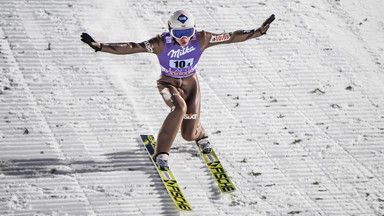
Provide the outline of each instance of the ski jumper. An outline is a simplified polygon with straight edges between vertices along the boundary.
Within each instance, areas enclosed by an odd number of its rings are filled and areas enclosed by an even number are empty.
[[[153,53],[157,55],[161,66],[161,75],[157,82],[158,89],[164,101],[171,109],[162,126],[159,131],[155,153],[170,152],[171,147],[178,131],[181,128],[182,137],[188,141],[192,141],[207,137],[207,134],[200,122],[200,93],[199,82],[196,73],[196,66],[203,51],[208,48],[216,45],[242,42],[263,35],[259,29],[252,29],[250,30],[239,30],[228,33],[217,34],[204,31],[196,32],[187,45],[183,47],[176,43],[172,36],[167,32],[145,41],[138,43],[131,42],[125,43],[102,43],[101,51],[116,54],[130,54],[142,52]]]
[[[161,75],[157,82],[158,89],[165,103],[172,109],[164,121],[162,126],[159,131],[157,140],[156,153],[165,152],[169,152],[178,131],[181,127],[181,134],[184,139],[188,141],[193,141],[207,136],[206,132],[199,121],[200,117],[200,91],[199,82],[196,73],[196,66],[202,53],[196,33],[185,47],[182,47],[175,42],[168,32],[162,34],[164,41],[164,48],[162,52],[158,57],[161,68]]]

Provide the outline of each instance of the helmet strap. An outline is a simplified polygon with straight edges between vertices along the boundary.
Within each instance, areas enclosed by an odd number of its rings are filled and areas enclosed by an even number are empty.
[[[172,38],[174,42],[174,44],[176,44],[180,46],[181,46],[176,40],[173,36]]]

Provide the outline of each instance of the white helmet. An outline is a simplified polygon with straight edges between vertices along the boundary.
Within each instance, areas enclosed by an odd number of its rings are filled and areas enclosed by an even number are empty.
[[[171,16],[168,21],[168,25],[170,32],[171,30],[172,29],[182,29],[195,28],[195,20],[192,14],[187,11],[183,10],[176,10]]]

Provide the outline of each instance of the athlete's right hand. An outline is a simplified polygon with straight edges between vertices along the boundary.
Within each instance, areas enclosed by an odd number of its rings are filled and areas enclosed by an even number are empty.
[[[81,37],[81,41],[82,41],[87,44],[92,48],[96,51],[94,52],[100,51],[101,49],[101,44],[96,42],[90,35],[86,33],[82,33]]]

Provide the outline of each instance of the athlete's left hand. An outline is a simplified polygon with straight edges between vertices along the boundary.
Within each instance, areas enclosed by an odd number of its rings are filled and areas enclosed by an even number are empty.
[[[270,22],[271,23],[275,20],[275,16],[273,13],[268,19],[264,21],[262,25],[259,27],[261,28],[259,28],[262,35],[265,34],[266,34],[266,33],[270,26]]]
[[[81,41],[82,41],[87,44],[97,52],[101,50],[101,44],[96,42],[88,33],[82,33],[81,37]]]

